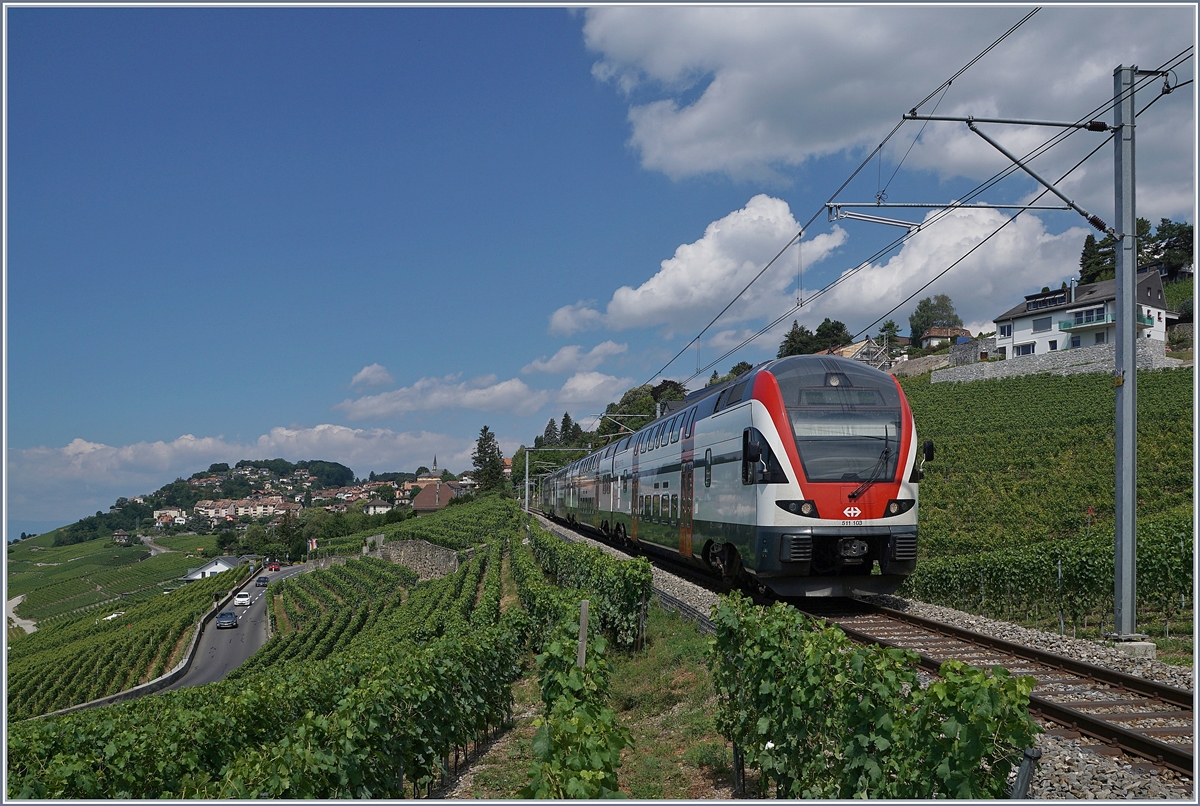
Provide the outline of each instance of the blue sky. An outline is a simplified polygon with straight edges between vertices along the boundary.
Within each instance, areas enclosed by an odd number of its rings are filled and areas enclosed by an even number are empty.
[[[821,206],[908,110],[1028,12],[1028,7],[845,7],[755,9],[681,8],[9,8],[6,13],[6,516],[9,531],[42,531],[221,461],[273,457],[340,460],[362,475],[431,463],[464,471],[480,427],[489,425],[508,454],[565,411],[584,422],[631,386],[647,381],[721,309]],[[1071,121],[1112,98],[1112,69],[1122,62],[1155,68],[1194,44],[1195,7],[1046,8],[920,111]],[[1074,214],[1026,215],[922,294],[949,293],[969,328],[981,329],[1022,295],[1073,276],[1087,226]],[[793,317],[812,328],[828,315],[859,332],[994,230],[1000,214],[971,210],[929,228],[717,366],[771,358]],[[946,201],[959,197],[1003,167],[1004,159],[956,123],[906,124],[839,199],[869,202],[885,187],[890,201]],[[1194,84],[1161,99],[1138,123],[1138,215],[1194,220]],[[702,338],[698,364],[705,365],[795,304],[797,258],[794,247]],[[801,255],[807,294],[868,259],[900,230],[847,221],[830,224],[822,211],[804,237]],[[1063,185],[1088,210],[1112,218],[1111,146]],[[1099,141],[1076,136],[1035,163],[1056,177]],[[1032,126],[993,130],[1013,149],[1030,149],[1052,133]],[[1030,199],[1033,181],[1014,176],[983,197],[997,203]],[[698,367],[695,347],[664,374],[686,380]],[[905,330],[915,299],[892,314]],[[1193,61],[1186,59],[1172,80],[1190,81]]]

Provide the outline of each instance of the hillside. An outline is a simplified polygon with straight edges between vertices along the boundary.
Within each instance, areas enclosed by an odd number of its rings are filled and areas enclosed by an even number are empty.
[[[1110,376],[1097,373],[1061,377],[1045,375],[966,383],[930,383],[927,376],[900,380],[913,409],[919,438],[934,440],[937,457],[926,466],[926,476],[920,488],[921,556],[930,557],[1006,547],[1024,543],[1082,536],[1088,527],[1088,508],[1093,508],[1091,527],[1113,521],[1115,396]],[[1138,372],[1138,515],[1192,507],[1193,369]]]

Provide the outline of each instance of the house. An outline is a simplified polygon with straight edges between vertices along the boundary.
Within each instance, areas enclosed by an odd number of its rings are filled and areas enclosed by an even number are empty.
[[[1027,295],[1024,301],[996,317],[996,351],[999,357],[1009,358],[1103,344],[1115,340],[1116,310],[1116,279],[1070,287]],[[1168,320],[1161,277],[1157,271],[1140,272],[1135,293],[1138,338],[1150,338],[1165,342]]]
[[[502,457],[503,469],[503,473],[506,478],[510,478],[512,474],[512,458],[506,458]]]
[[[193,581],[206,578],[236,568],[239,564],[239,558],[224,555],[217,557],[200,567],[188,569],[187,573],[179,578],[185,581]]]
[[[918,339],[919,346],[924,349],[941,345],[947,343],[960,343],[956,340],[961,337],[968,341],[972,337],[968,330],[956,327],[930,327]]]
[[[125,546],[131,545],[131,537],[128,533],[121,529],[117,529],[112,535],[112,540],[114,544]]]
[[[373,515],[384,514],[392,510],[392,506],[379,498],[372,498],[364,507],[364,512],[368,515]]]
[[[464,492],[461,486],[456,482],[438,480],[423,487],[412,501],[412,508],[415,513],[430,512],[436,511],[446,506],[450,500]]]

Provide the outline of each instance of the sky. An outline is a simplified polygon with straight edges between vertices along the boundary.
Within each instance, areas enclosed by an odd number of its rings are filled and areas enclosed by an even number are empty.
[[[585,425],[632,386],[669,377],[700,389],[712,371],[772,359],[793,319],[814,330],[827,316],[870,336],[890,317],[904,332],[919,298],[946,293],[971,332],[993,330],[992,318],[1033,292],[1073,278],[1089,226],[1076,212],[1027,211],[981,245],[1012,212],[894,208],[867,212],[928,225],[901,242],[905,229],[848,219],[830,221],[825,202],[1030,204],[1042,188],[1022,172],[988,183],[1012,163],[960,122],[899,122],[904,113],[1062,121],[1111,117],[1114,68],[1172,66],[1169,95],[1155,76],[1139,87],[1137,133],[1137,215],[1195,222],[1195,5],[1108,5],[1044,7],[944,88],[942,84],[1025,17],[1034,6],[782,6],[778,7],[413,8],[5,7],[5,523],[9,533],[46,531],[220,462],[276,457],[340,461],[360,476],[433,464],[461,473],[485,425],[508,455],[566,412]],[[1082,131],[1045,150],[1031,164],[1083,208],[1113,222],[1112,144],[1069,171],[1109,135]],[[1064,130],[1030,125],[979,124],[1009,150],[1026,155]]]

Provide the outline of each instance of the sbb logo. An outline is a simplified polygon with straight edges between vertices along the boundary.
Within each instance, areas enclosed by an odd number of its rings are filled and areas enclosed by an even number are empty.
[[[857,518],[862,513],[861,509],[857,507],[852,506],[848,507],[844,510],[844,515],[848,518],[852,519]]]

